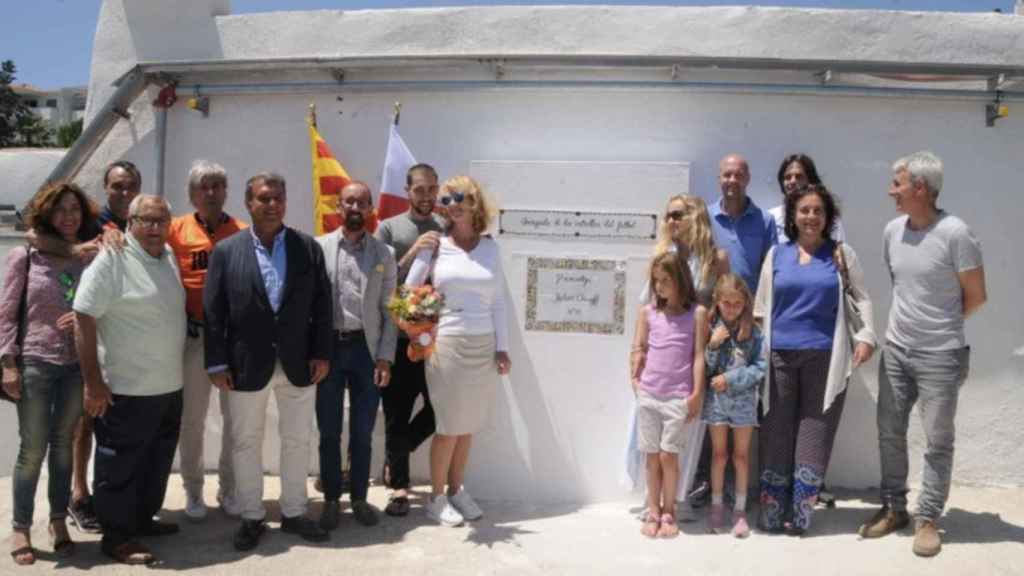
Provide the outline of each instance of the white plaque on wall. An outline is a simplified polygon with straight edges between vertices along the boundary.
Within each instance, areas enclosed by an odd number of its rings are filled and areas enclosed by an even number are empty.
[[[624,334],[625,306],[626,262],[614,260],[529,257],[527,266],[526,329],[535,331],[572,332],[596,334]]]
[[[637,239],[652,240],[657,236],[658,215],[651,213],[592,212],[560,210],[501,209],[499,217],[499,233],[524,236],[545,237],[628,239]]]

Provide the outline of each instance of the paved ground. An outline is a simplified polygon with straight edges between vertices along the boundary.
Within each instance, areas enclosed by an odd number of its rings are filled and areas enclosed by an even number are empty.
[[[731,537],[706,534],[703,520],[683,526],[683,535],[672,541],[649,541],[640,536],[635,514],[640,500],[587,506],[529,506],[511,503],[482,502],[485,518],[469,526],[451,529],[429,525],[417,500],[410,516],[400,520],[382,516],[381,525],[367,529],[356,524],[345,507],[341,526],[327,544],[312,545],[277,530],[278,509],[271,504],[271,527],[256,552],[241,555],[231,548],[231,536],[236,524],[213,509],[205,525],[186,524],[181,513],[184,498],[176,475],[166,502],[166,518],[182,521],[183,533],[150,543],[163,562],[151,568],[113,566],[101,555],[96,538],[71,532],[80,541],[75,558],[59,562],[50,555],[45,529],[45,476],[40,487],[33,541],[42,548],[35,567],[16,567],[7,556],[0,556],[0,574],[30,574],[57,569],[60,574],[128,574],[160,569],[207,575],[222,574],[369,575],[468,574],[628,574],[771,575],[778,574],[965,575],[978,576],[1024,574],[1024,489],[988,489],[955,487],[943,525],[946,532],[944,551],[934,559],[920,559],[912,555],[910,532],[874,541],[859,541],[854,531],[876,506],[872,494],[841,492],[837,509],[819,511],[813,531],[803,539],[756,534],[742,542]],[[0,479],[0,525],[10,526],[10,477]],[[387,495],[382,488],[371,489],[370,501],[382,508]],[[277,495],[277,478],[267,478],[267,496]],[[216,480],[210,478],[207,497],[211,502]],[[314,501],[311,513],[319,514],[320,501]]]

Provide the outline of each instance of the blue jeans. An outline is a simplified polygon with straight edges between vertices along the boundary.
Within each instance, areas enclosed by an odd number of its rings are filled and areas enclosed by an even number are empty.
[[[34,512],[35,494],[43,461],[49,450],[48,467],[48,495],[51,520],[61,520],[66,517],[69,503],[72,471],[72,441],[75,424],[83,411],[83,387],[79,364],[60,365],[27,359],[22,370],[22,396],[17,405],[19,425],[20,447],[13,473],[13,497],[14,503],[13,526],[17,528],[31,528]]]
[[[941,516],[949,494],[953,462],[955,431],[955,418],[959,390],[969,372],[970,347],[944,351],[930,351],[908,350],[887,341],[882,350],[879,371],[879,394],[877,412],[882,479],[881,484],[882,503],[898,511],[906,511],[908,466],[907,432],[911,410],[917,402],[927,442],[922,477],[922,491],[918,501],[917,517],[936,520]]]
[[[343,421],[344,393],[348,387],[350,404],[349,437],[351,491],[351,501],[366,500],[369,484],[372,434],[381,394],[373,381],[375,362],[370,355],[364,339],[358,338],[353,340],[336,342],[328,377],[318,385],[316,396],[316,411],[320,437],[319,445],[320,473],[325,501],[335,501],[341,498],[341,434]]]

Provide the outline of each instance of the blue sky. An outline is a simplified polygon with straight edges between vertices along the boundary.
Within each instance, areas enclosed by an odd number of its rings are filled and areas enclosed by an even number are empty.
[[[94,31],[101,0],[5,0],[4,12],[7,16],[7,23],[0,37],[0,60],[12,59],[18,67],[17,82],[24,82],[46,89],[87,84]],[[998,8],[1008,13],[1013,11],[1014,0],[764,0],[752,2],[733,0],[606,0],[591,2],[567,0],[545,1],[486,0],[469,1],[374,0],[232,0],[233,13],[243,13],[282,10],[389,8],[470,5],[581,4],[665,5],[764,5],[833,8],[987,12]]]

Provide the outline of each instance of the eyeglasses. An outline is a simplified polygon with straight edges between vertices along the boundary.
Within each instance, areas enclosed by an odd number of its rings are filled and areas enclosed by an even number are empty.
[[[461,192],[455,191],[447,195],[440,197],[440,203],[444,206],[448,206],[454,202],[456,204],[460,204],[464,202],[466,195]]]
[[[75,296],[75,287],[74,285],[75,281],[72,275],[65,271],[58,274],[58,281],[64,290],[63,295],[66,303],[73,303]]]
[[[363,210],[372,206],[372,202],[367,200],[359,199],[350,199],[346,200],[339,201],[339,206],[344,207],[354,208],[358,210]]]
[[[666,213],[666,220],[679,221],[683,220],[691,211],[685,210],[674,210]]]
[[[117,192],[137,192],[140,188],[138,184],[133,182],[129,183],[119,182],[114,182],[109,185],[110,188]]]
[[[136,216],[132,218],[133,223],[144,228],[159,228],[169,224],[169,218],[157,218]]]

